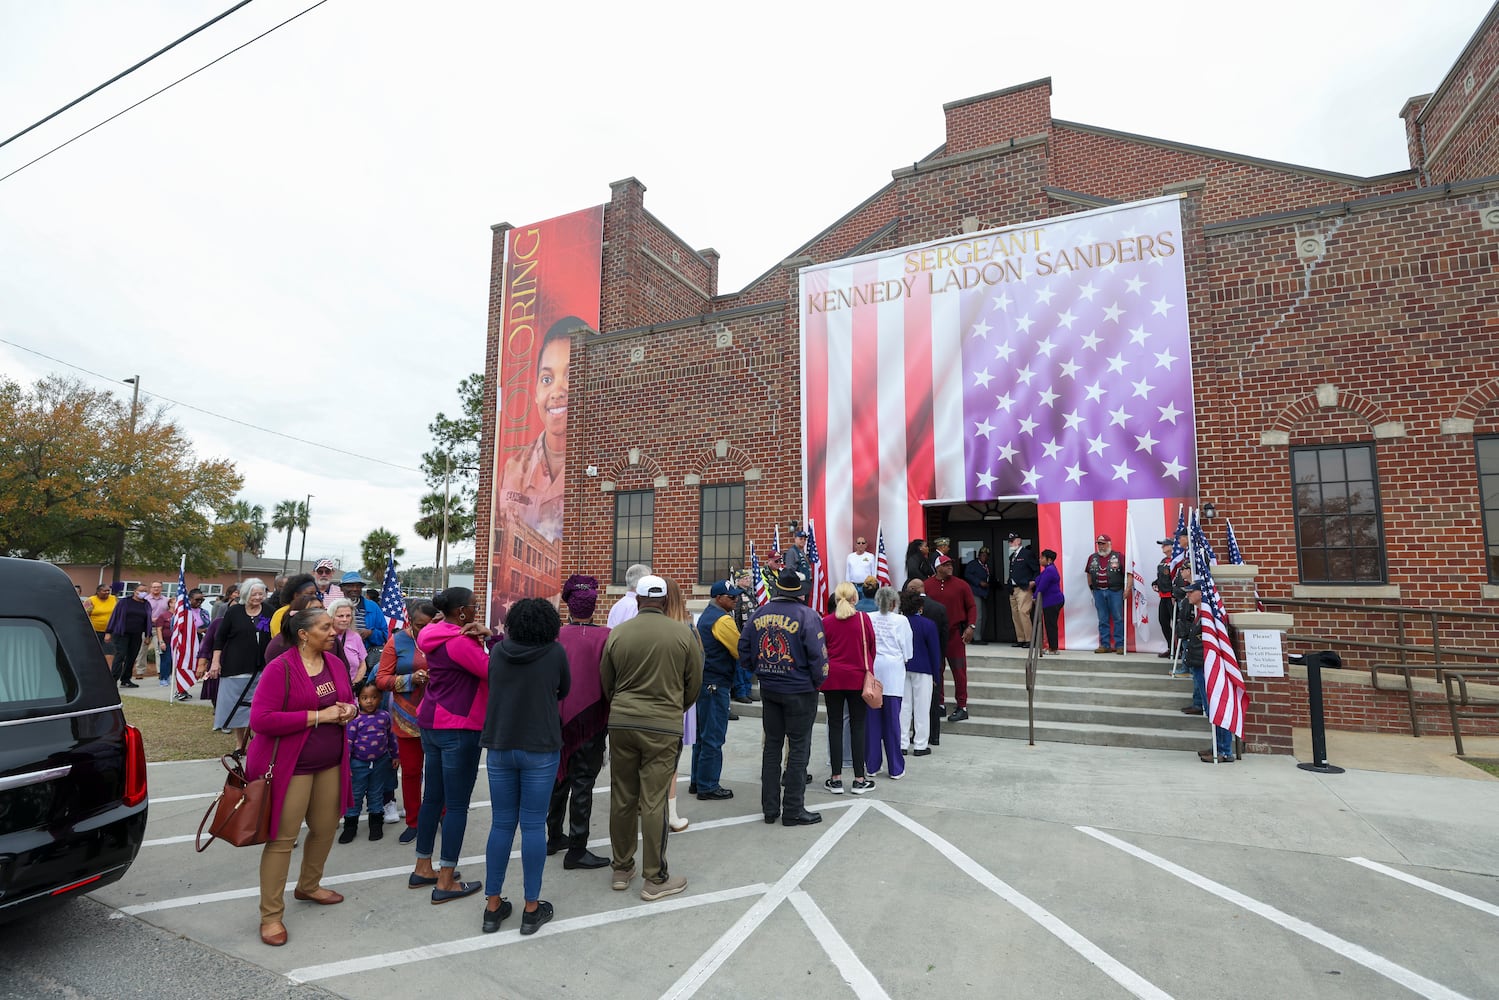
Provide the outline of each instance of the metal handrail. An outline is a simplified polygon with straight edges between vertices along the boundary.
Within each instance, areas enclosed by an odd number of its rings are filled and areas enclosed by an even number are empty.
[[[1034,746],[1034,697],[1037,662],[1042,655],[1042,649],[1045,643],[1043,628],[1041,600],[1037,599],[1033,602],[1032,623],[1032,637],[1027,653],[1025,671],[1025,681],[1027,696],[1028,728],[1029,745]]]
[[[1267,598],[1262,601],[1267,607],[1286,608],[1311,608],[1324,611],[1346,611],[1369,615],[1394,615],[1398,641],[1393,643],[1373,640],[1287,632],[1285,640],[1358,650],[1388,651],[1396,654],[1397,664],[1369,663],[1370,683],[1376,690],[1405,692],[1413,735],[1421,736],[1421,727],[1412,675],[1413,670],[1431,669],[1439,683],[1445,683],[1445,670],[1499,663],[1499,651],[1442,646],[1440,634],[1443,620],[1450,619],[1456,622],[1489,622],[1499,626],[1499,614],[1401,605],[1369,605],[1290,598]],[[1407,642],[1407,617],[1424,621],[1430,627],[1430,643]],[[1405,683],[1397,688],[1380,686],[1381,670],[1398,672]],[[1429,657],[1429,662],[1412,662],[1410,656]],[[1467,658],[1478,663],[1455,663],[1454,658]]]

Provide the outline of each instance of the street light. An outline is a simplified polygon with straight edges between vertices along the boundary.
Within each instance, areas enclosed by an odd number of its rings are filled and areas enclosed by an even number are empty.
[[[113,565],[112,584],[118,584],[122,578],[126,527],[122,522],[118,528]],[[138,404],[140,389],[140,375],[136,375],[122,380],[123,384],[129,384],[133,386],[130,423],[130,432],[132,449],[130,455],[134,456],[133,445],[137,426]]]
[[[305,570],[305,545],[307,525],[310,520],[310,502],[314,495],[308,494],[304,503],[301,546],[299,556],[299,572]]]

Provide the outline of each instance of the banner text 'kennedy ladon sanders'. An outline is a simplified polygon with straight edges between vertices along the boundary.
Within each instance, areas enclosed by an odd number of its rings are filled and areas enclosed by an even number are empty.
[[[1170,230],[1063,248],[1046,247],[1044,226],[978,237],[906,252],[902,277],[807,293],[807,312],[833,312],[858,306],[897,300],[917,294],[933,295],[996,284],[1023,281],[1030,274],[1040,277],[1171,256],[1178,252],[1177,232]]]

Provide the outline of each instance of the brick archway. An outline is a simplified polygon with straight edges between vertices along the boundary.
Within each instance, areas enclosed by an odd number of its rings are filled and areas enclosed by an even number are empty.
[[[725,465],[740,479],[748,478],[744,475],[752,468],[749,456],[740,449],[724,441],[702,451],[693,461],[689,467],[689,472],[685,480],[686,485],[700,485],[702,480],[712,467],[719,465]],[[723,454],[719,455],[720,443],[723,449]]]
[[[1444,421],[1444,430],[1450,424],[1461,422],[1460,426],[1471,432],[1476,421],[1480,414],[1499,401],[1499,377],[1474,388],[1455,407],[1450,421]]]
[[[1318,391],[1293,401],[1285,407],[1271,424],[1271,430],[1288,433],[1298,425],[1321,410],[1334,409],[1349,412],[1361,418],[1372,428],[1392,423],[1378,405],[1354,393],[1338,390],[1334,387],[1327,386]]]
[[[619,457],[601,473],[601,489],[610,490],[623,478],[642,476],[658,488],[664,485],[665,475],[658,463],[642,450],[633,449]]]

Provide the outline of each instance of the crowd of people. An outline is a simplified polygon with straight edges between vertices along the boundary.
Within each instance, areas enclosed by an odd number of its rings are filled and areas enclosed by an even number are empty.
[[[196,672],[214,706],[213,727],[231,733],[251,779],[270,776],[270,838],[261,855],[260,937],[268,946],[286,943],[284,890],[299,835],[302,855],[293,897],[324,906],[343,902],[321,879],[333,841],[353,843],[363,816],[370,841],[404,819],[399,841],[413,845],[414,861],[406,883],[440,905],[483,893],[481,931],[494,933],[516,910],[505,886],[512,844],[520,836],[520,933],[532,934],[555,913],[541,893],[545,858],[561,853],[564,870],[607,869],[612,890],[627,891],[640,876],[639,896],[648,903],[683,892],[688,880],[668,866],[669,835],[687,828],[676,794],[686,748],[687,794],[703,802],[733,799],[723,779],[725,743],[735,701],[759,700],[762,707],[761,807],[766,823],[796,826],[821,822],[806,799],[819,697],[829,713],[826,793],[868,794],[880,776],[902,780],[908,756],[927,756],[940,741],[945,666],[954,672],[954,722],[966,717],[963,649],[975,626],[972,595],[939,552],[931,580],[914,579],[904,591],[839,583],[824,614],[809,606],[805,572],[779,566],[764,605],[755,608],[742,579],[713,583],[705,610],[693,617],[680,585],[636,564],[625,575],[626,591],[602,625],[594,620],[602,587],[593,577],[573,575],[562,586],[560,606],[543,599],[515,600],[497,629],[484,625],[472,591],[458,586],[407,604],[404,627],[392,631],[356,573],[335,583],[332,563],[267,586],[259,579],[243,580],[230,601],[198,619],[204,633]],[[465,878],[458,868],[482,751],[492,813],[484,878]],[[609,764],[609,855],[594,854],[588,847],[595,786],[607,754]],[[128,637],[151,611],[149,587],[111,606],[102,631]]]

